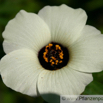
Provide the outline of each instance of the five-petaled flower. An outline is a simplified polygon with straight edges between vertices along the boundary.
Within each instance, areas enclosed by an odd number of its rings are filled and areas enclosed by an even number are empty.
[[[82,93],[87,85],[93,80],[92,75],[93,72],[99,72],[103,70],[103,35],[101,35],[100,31],[93,27],[85,24],[87,19],[87,16],[84,10],[80,9],[74,9],[69,7],[65,5],[60,6],[47,6],[43,8],[43,9],[39,11],[38,15],[33,13],[27,13],[26,11],[22,10],[18,13],[14,19],[10,20],[5,29],[3,33],[4,42],[3,43],[4,50],[6,54],[1,60],[0,65],[0,72],[4,83],[9,87],[17,91],[31,96],[35,96],[39,93],[45,100],[49,101],[47,96],[41,94],[52,93],[62,95],[78,95]]]

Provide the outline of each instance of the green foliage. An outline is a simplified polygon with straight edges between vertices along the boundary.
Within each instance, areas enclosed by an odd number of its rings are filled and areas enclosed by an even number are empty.
[[[103,89],[102,91],[103,87],[103,83],[101,83],[97,81],[94,81],[88,85],[82,95],[84,94],[85,95],[103,95]]]
[[[1,59],[4,55],[3,49],[2,46],[3,39],[2,37],[2,33],[4,30],[7,23],[10,19],[14,18],[17,13],[22,9],[23,9],[29,12],[33,12],[37,13],[41,8],[47,5],[60,5],[64,3],[74,8],[82,8],[87,12],[88,18],[87,24],[89,25],[93,25],[94,26],[98,29],[103,33],[103,0],[52,0],[50,1],[46,0],[0,0],[0,57]],[[16,92],[6,87],[3,83],[1,79],[0,80],[0,103],[43,103],[43,99],[41,97],[33,98]],[[96,94],[103,95],[103,72],[99,72],[101,73],[97,73],[93,74],[94,79],[93,82],[88,85],[83,93],[85,96],[85,94],[90,95],[94,95]]]

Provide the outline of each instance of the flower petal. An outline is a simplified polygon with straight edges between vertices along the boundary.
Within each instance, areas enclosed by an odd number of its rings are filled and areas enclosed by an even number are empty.
[[[81,94],[84,90],[87,84],[88,84],[93,80],[92,75],[93,74],[88,74],[76,71],[71,69],[72,68],[65,67],[61,69],[56,71],[49,71],[51,72],[46,71],[42,71],[40,75],[39,74],[38,85],[38,90],[41,96],[48,102],[50,102],[47,95],[47,97],[43,94],[49,93],[47,94],[52,93],[62,95],[77,95]],[[51,102],[52,102],[55,100],[53,99]]]
[[[80,35],[80,33],[84,26],[86,22],[87,18],[85,11],[81,9],[74,9],[67,6],[63,4],[64,5],[58,6],[60,7],[54,6],[47,6],[43,8],[43,9],[39,11],[38,15],[47,23],[51,31],[51,37],[53,42],[57,42],[62,44],[63,45],[67,45],[67,46],[74,42]]]
[[[69,65],[70,68],[80,71],[85,72],[91,72],[89,73],[95,72],[99,72],[103,70],[103,35],[99,33],[101,32],[97,30],[93,27],[89,26],[85,26],[85,27],[81,33],[82,33],[81,37],[74,43],[69,47],[71,58],[71,59],[68,65]]]
[[[32,96],[36,96],[37,94],[36,85],[39,73],[44,69],[40,66],[40,65],[37,57],[33,51],[26,49],[22,49],[20,50],[16,50],[8,54],[4,57],[1,59],[0,66],[0,72],[4,83],[9,87],[15,90],[24,94],[26,94]]]
[[[46,23],[37,15],[33,13],[27,13],[26,11],[22,10],[16,15],[16,17],[10,21],[9,22],[6,27],[5,31],[3,32],[3,36],[5,40],[3,44],[4,48],[4,50],[7,54],[8,53],[14,50],[24,48],[29,48],[35,50],[36,52],[40,50],[41,48],[49,43],[51,39],[51,37],[49,29]]]

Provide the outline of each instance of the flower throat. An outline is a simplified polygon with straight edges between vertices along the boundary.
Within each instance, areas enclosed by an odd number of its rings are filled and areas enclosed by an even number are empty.
[[[51,70],[55,70],[60,69],[65,66],[67,65],[69,58],[69,53],[67,49],[68,48],[66,48],[61,45],[57,43],[49,43],[48,45],[42,48],[39,52],[38,57],[41,65],[46,69]]]

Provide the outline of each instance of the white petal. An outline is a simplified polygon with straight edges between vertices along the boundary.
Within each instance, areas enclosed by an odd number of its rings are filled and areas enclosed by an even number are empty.
[[[65,5],[62,5],[58,7],[56,6],[47,6],[43,8],[43,9],[39,11],[38,15],[47,23],[51,31],[52,39],[53,42],[57,42],[62,44],[63,45],[67,45],[67,46],[74,42],[80,35],[80,33],[84,26],[86,22],[87,18],[85,11],[81,9],[74,9],[69,7]]]
[[[60,95],[77,95],[81,94],[84,90],[86,86],[87,85],[93,80],[92,75],[93,74],[88,74],[76,71],[71,69],[72,68],[65,67],[60,70],[54,71],[48,72],[50,71],[45,71],[41,72],[40,76],[39,74],[38,85],[38,90],[41,95],[47,102],[53,102],[54,100],[54,99],[51,101],[47,98],[49,98],[49,94],[50,93],[52,93]],[[45,94],[48,93],[47,95],[48,95],[48,96],[47,96],[43,95]]]
[[[91,72],[89,73],[95,72],[99,72],[103,70],[103,35],[99,33],[101,32],[99,31],[94,28],[89,26],[85,26],[85,27],[81,33],[82,33],[82,35],[74,44],[73,43],[69,49],[70,51],[71,59],[68,65],[69,65],[70,68],[80,71],[85,72]]]
[[[89,25],[85,25],[82,31],[81,30],[81,35],[79,39],[79,40],[84,39],[88,37],[95,36],[101,34],[101,32],[97,29],[94,27]]]
[[[44,69],[40,66],[40,65],[37,57],[33,51],[26,49],[20,49],[22,50],[17,50],[12,52],[8,54],[4,57],[1,59],[0,66],[0,71],[3,81],[6,85],[7,86],[13,89],[14,90],[15,90],[24,94],[26,94],[32,96],[36,96],[37,94],[36,85],[39,73]]]
[[[7,54],[8,53],[14,50],[24,48],[29,48],[35,50],[36,52],[40,50],[43,46],[47,45],[50,41],[51,37],[49,29],[46,23],[37,15],[33,13],[27,13],[26,11],[22,10],[16,15],[16,17],[10,21],[9,22],[6,27],[5,31],[3,33],[4,40],[5,40],[3,44],[4,46],[4,50]]]

